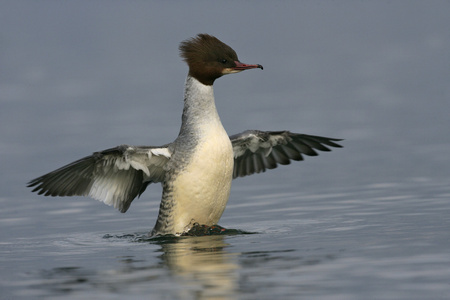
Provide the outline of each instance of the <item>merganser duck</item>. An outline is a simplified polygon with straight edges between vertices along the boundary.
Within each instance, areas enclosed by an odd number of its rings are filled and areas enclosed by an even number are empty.
[[[229,137],[224,129],[216,109],[213,91],[213,82],[223,75],[237,73],[247,69],[264,68],[258,64],[245,64],[240,62],[236,53],[233,49],[215,37],[207,34],[199,34],[195,37],[181,42],[179,49],[181,56],[189,67],[184,93],[184,105],[181,128],[178,137],[171,143],[161,146],[134,146],[124,145],[94,153],[29,182],[27,187],[35,187],[32,191],[47,196],[88,196],[113,206],[123,213],[127,211],[132,201],[143,193],[150,183],[161,183],[163,188],[158,218],[151,235],[172,235],[179,236],[188,232],[196,223],[205,226],[216,226],[229,199],[232,179],[262,172],[268,169],[276,168],[278,164],[287,165],[292,160],[298,161],[303,160],[302,154],[312,156],[318,155],[315,150],[330,151],[326,146],[342,147],[335,142],[341,139],[293,133],[286,131],[267,132],[250,130]]]

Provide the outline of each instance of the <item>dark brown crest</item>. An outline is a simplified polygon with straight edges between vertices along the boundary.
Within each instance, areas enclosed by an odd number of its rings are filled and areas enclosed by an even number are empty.
[[[215,37],[207,34],[199,34],[195,37],[181,42],[179,47],[180,55],[189,66],[189,71],[190,75],[196,78],[201,82],[208,85],[213,85],[214,80],[222,76],[223,69],[228,68],[235,67],[235,63],[238,59],[236,52],[230,47]]]

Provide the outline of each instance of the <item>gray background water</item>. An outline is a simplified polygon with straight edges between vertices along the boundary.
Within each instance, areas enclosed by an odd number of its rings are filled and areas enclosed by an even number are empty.
[[[234,1],[224,2],[124,1],[2,1],[0,5],[0,214],[0,299],[52,298],[57,299],[299,299],[448,299],[450,292],[450,172],[448,155],[450,146],[450,2],[446,1]],[[344,138],[344,148],[258,175],[236,180],[221,226],[259,233],[157,241],[143,238],[155,223],[161,189],[154,185],[124,214],[88,198],[46,198],[33,194],[24,186],[27,181],[90,153],[124,143],[158,145],[172,141],[178,133],[186,66],[178,56],[178,42],[201,32],[213,34],[234,48],[243,62],[263,64],[265,71],[253,70],[219,79],[215,86],[217,106],[226,130],[232,135],[247,129],[282,130]]]

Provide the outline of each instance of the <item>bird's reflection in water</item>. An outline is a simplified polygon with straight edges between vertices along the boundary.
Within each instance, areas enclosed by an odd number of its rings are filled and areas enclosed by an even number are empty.
[[[238,276],[239,277],[238,253],[232,253],[226,249],[230,246],[225,241],[226,236],[220,235],[202,236],[149,238],[147,234],[138,234],[114,235],[104,235],[103,241],[108,240],[112,242],[128,241],[122,246],[130,247],[128,242],[148,244],[144,252],[137,256],[118,256],[119,267],[110,260],[107,267],[100,263],[93,263],[87,268],[81,265],[60,266],[45,270],[29,273],[30,280],[20,283],[27,287],[29,293],[37,297],[68,296],[81,294],[85,295],[86,299],[100,295],[132,294],[138,292],[143,295],[147,293],[153,295],[165,295],[164,299],[237,299],[239,288]],[[102,244],[97,250],[105,249],[106,244]],[[148,258],[149,250],[151,254]]]
[[[178,284],[182,286],[179,292],[181,298],[191,298],[195,293],[195,299],[234,299],[237,295],[238,264],[236,262],[236,258],[237,254],[231,253],[225,249],[229,246],[224,240],[224,236],[205,236],[201,237],[186,237],[178,238],[160,243],[163,253],[161,257],[165,263],[169,268]]]

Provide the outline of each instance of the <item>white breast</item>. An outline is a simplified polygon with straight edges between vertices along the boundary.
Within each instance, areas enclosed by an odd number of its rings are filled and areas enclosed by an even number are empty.
[[[192,224],[196,222],[202,225],[212,225],[217,224],[224,210],[229,197],[234,163],[233,158],[233,153],[230,139],[219,121],[205,126],[202,136],[188,164],[176,177],[173,183],[173,192],[174,206],[173,210],[174,226],[174,232],[179,233],[184,232],[190,228]]]

